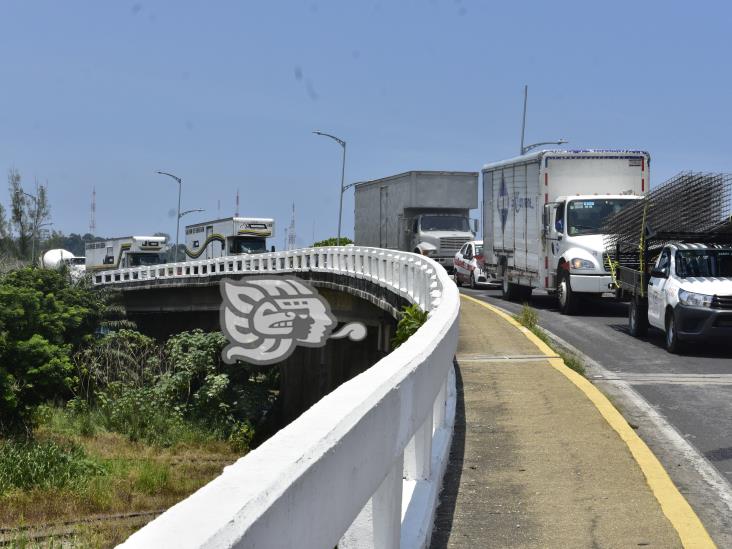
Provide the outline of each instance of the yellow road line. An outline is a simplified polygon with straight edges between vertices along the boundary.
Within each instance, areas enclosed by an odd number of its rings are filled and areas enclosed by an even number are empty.
[[[664,468],[650,449],[628,424],[624,418],[603,394],[585,378],[567,367],[561,358],[554,358],[556,353],[528,329],[520,324],[512,317],[492,305],[461,293],[461,297],[485,307],[517,328],[547,356],[547,361],[583,392],[609,424],[626,444],[645,476],[651,490],[661,506],[664,513],[678,533],[683,546],[687,548],[715,548],[716,546],[696,514],[684,497],[678,490]]]

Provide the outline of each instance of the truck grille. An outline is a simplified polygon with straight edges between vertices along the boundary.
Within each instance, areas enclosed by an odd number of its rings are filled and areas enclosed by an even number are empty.
[[[472,239],[465,237],[444,237],[440,239],[440,255],[453,255],[467,242]]]
[[[728,296],[722,296],[714,295],[711,304],[711,308],[727,310],[732,310],[732,295]]]

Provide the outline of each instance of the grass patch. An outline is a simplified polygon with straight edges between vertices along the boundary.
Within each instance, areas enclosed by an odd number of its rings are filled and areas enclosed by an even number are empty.
[[[104,467],[89,458],[81,447],[73,443],[60,444],[51,440],[40,442],[6,440],[0,444],[0,495],[14,489],[29,490],[38,488],[57,489],[68,487],[78,487],[85,483],[92,477],[105,474]]]
[[[560,348],[548,337],[546,333],[538,324],[538,313],[525,302],[519,314],[514,315],[514,319],[529,330],[554,351],[557,355],[561,357],[565,365],[572,370],[585,377],[585,369],[581,360],[573,354],[566,352]]]
[[[92,416],[92,420],[80,419],[79,413],[60,408],[46,407],[39,416],[42,420],[35,434],[35,442],[27,443],[0,440],[0,485],[6,488],[0,490],[0,527],[36,526],[98,515],[161,510],[172,506],[221,474],[223,467],[236,461],[246,450],[235,451],[228,440],[216,440],[209,436],[183,436],[166,445],[132,440],[126,434],[108,431],[99,417]],[[97,523],[81,526],[71,541],[73,546],[94,547],[109,547],[120,543],[141,526],[139,522],[133,525]],[[34,546],[32,542],[26,545],[20,537],[16,546]]]

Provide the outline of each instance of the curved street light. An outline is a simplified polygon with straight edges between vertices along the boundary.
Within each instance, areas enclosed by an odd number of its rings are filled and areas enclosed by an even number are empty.
[[[568,141],[564,139],[560,139],[557,141],[546,141],[532,144],[522,147],[521,155],[525,154],[532,149],[542,145],[546,145],[553,144],[560,145],[568,143]]]
[[[342,210],[343,194],[345,190],[354,185],[344,186],[345,163],[346,155],[346,141],[343,140],[333,135],[319,131],[314,131],[311,133],[318,135],[327,137],[332,139],[342,146],[342,170],[340,191],[339,210],[338,224],[337,241],[337,245],[340,245],[342,214]]]
[[[192,209],[181,212],[179,215],[179,218],[181,218],[186,215],[191,213],[198,212],[203,212],[206,210],[204,209]]]
[[[159,171],[158,170],[157,174],[164,175],[170,177],[175,180],[178,184],[179,188],[178,197],[177,222],[176,233],[176,240],[175,257],[177,261],[177,259],[179,240],[179,227],[181,215],[180,208],[181,197],[182,179],[170,173]]]

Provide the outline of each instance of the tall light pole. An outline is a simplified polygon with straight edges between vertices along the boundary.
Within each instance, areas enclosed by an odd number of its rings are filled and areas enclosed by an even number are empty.
[[[181,199],[182,179],[172,174],[166,172],[158,171],[157,174],[165,175],[172,178],[177,182],[179,187],[178,198],[177,220],[176,235],[176,243],[175,252],[174,256],[177,262],[178,253],[179,237],[179,228],[181,215],[180,208]]]
[[[556,141],[549,141],[537,143],[525,146],[524,144],[524,140],[526,121],[528,87],[526,84],[524,87],[524,96],[523,111],[521,135],[520,154],[522,155],[526,153],[530,150],[536,147],[543,145],[551,144],[555,144],[559,145],[567,143],[568,141],[564,139],[560,139]]]
[[[347,187],[344,187],[345,166],[346,154],[346,142],[343,140],[333,135],[318,131],[313,131],[314,134],[331,138],[342,146],[342,172],[340,189],[339,212],[338,222],[337,245],[340,245],[341,232],[342,212],[343,194]]]
[[[179,218],[181,218],[186,215],[191,213],[198,212],[203,212],[206,210],[202,209],[192,209],[181,212],[179,215]]]

